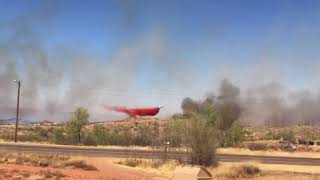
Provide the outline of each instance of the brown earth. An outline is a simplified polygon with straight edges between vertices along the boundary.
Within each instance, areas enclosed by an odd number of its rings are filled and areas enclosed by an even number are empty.
[[[107,180],[167,180],[168,178],[162,176],[133,169],[123,167],[113,164],[112,160],[107,160],[103,158],[90,158],[90,164],[94,165],[99,171],[87,171],[76,169],[65,169],[46,167],[37,167],[21,165],[11,164],[0,164],[0,179],[22,179],[20,180],[27,179],[47,179],[50,177],[44,178],[44,174],[56,174],[60,175],[60,179],[73,180],[83,179],[88,180],[96,180],[100,179]]]

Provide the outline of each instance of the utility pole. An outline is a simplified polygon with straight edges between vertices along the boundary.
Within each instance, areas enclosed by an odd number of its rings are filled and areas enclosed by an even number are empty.
[[[14,80],[14,83],[15,81],[18,85],[18,89],[17,100],[16,117],[16,120],[15,133],[14,141],[16,144],[17,140],[18,124],[19,114],[19,107],[20,99],[20,95],[21,81],[19,80]]]

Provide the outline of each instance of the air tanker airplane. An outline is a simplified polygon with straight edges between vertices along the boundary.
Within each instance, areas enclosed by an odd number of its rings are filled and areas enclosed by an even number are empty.
[[[158,107],[140,108],[129,108],[117,106],[114,106],[102,105],[105,109],[121,113],[125,113],[126,114],[131,118],[141,117],[148,116],[153,116],[157,115],[162,107]]]

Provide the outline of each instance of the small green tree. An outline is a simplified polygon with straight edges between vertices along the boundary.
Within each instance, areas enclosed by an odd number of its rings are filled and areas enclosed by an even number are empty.
[[[291,143],[295,143],[295,136],[293,131],[288,129],[283,129],[285,130],[280,131],[278,136],[284,140],[289,142]]]
[[[111,143],[111,135],[108,128],[107,128],[100,124],[95,124],[97,125],[94,125],[93,131],[93,135],[95,138],[98,145],[110,145]]]
[[[89,121],[89,116],[90,116],[87,109],[82,108],[78,108],[75,112],[74,114],[69,120],[66,125],[66,131],[73,143],[77,141],[79,144],[81,141],[81,137],[82,129]]]
[[[225,136],[226,137],[222,138],[221,146],[225,147],[228,146],[232,146],[237,145],[243,141],[245,137],[245,132],[241,126],[240,125],[238,121],[235,121],[230,128],[226,131]]]
[[[215,163],[215,152],[217,145],[216,135],[216,131],[215,127],[211,125],[210,119],[207,118],[210,116],[199,114],[195,114],[191,119],[187,121],[186,129],[186,133],[185,131],[187,145],[191,148],[192,152],[191,153],[191,159],[190,159],[192,164],[197,164],[207,166],[209,166]]]
[[[168,124],[164,130],[165,142],[169,141],[170,142],[170,146],[175,147],[179,147],[183,144],[185,144],[185,137],[186,123],[187,119],[170,119],[168,123]]]
[[[62,128],[54,128],[53,130],[52,137],[51,141],[55,144],[65,144],[66,142],[66,141],[64,133],[64,129]]]

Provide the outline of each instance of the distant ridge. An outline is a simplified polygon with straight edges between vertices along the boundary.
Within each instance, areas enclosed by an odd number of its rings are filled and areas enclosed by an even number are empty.
[[[16,118],[12,118],[8,119],[0,119],[0,125],[14,125],[16,122]],[[19,124],[21,124],[25,125],[35,123],[29,120],[23,119],[19,119]]]

